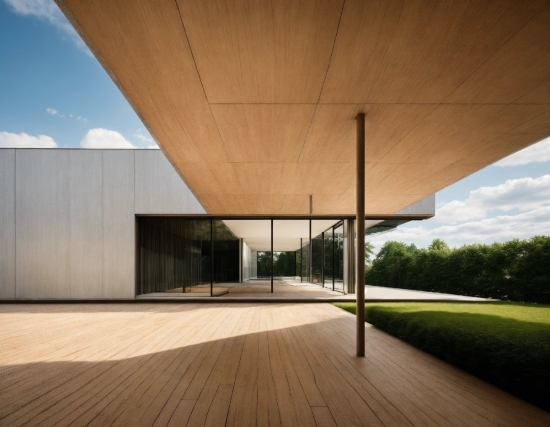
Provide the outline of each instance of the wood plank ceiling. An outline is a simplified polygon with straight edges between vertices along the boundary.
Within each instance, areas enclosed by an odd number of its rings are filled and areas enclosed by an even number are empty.
[[[169,1],[57,0],[58,4],[104,66],[207,211],[213,214],[309,214],[309,195],[313,195],[313,214],[355,214],[354,115],[363,110],[367,115],[366,214],[391,214],[522,148],[550,135],[550,2],[541,0],[452,1],[388,0],[278,0],[179,0]]]

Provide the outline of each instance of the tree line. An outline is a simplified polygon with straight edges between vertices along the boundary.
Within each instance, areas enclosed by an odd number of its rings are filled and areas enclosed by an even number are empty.
[[[297,261],[299,265],[299,253],[291,252],[273,252],[273,275],[276,277],[293,277],[299,275],[297,271]],[[257,277],[271,277],[271,252],[258,252],[257,267]]]
[[[436,239],[425,249],[419,249],[414,244],[408,245],[402,242],[390,241],[385,243],[366,272],[366,282],[370,285],[499,299],[504,300],[550,304],[550,236],[536,236],[526,240],[513,240],[503,243],[467,245],[452,249],[441,239]]]

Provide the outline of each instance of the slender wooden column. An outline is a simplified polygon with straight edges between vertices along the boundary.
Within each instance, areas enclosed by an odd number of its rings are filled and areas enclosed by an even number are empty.
[[[210,295],[212,298],[213,294],[214,272],[214,238],[213,225],[213,221],[212,217],[210,221],[211,237],[211,272],[210,291]]]
[[[324,233],[325,232],[321,233],[321,286],[324,287],[325,273],[325,240]]]
[[[356,267],[357,271],[356,284],[356,353],[358,357],[365,357],[365,287],[364,283],[365,271],[364,259],[365,247],[364,243],[365,229],[365,113],[359,113],[356,118],[356,173],[356,240],[357,244],[356,251]]]
[[[300,261],[300,281],[302,284],[303,280],[303,240],[304,239],[300,238]]]
[[[271,293],[273,293],[273,283],[274,267],[274,263],[273,244],[273,219],[271,219]]]
[[[239,283],[243,283],[244,272],[243,265],[243,239],[241,238],[239,238]]]
[[[308,261],[308,267],[309,283],[312,283],[312,275],[313,277],[312,270],[312,227],[311,218],[309,221],[309,240]]]

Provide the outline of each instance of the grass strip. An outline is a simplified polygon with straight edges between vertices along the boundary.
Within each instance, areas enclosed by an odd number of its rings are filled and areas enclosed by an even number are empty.
[[[516,396],[550,412],[550,401],[547,394],[550,389],[550,306],[532,304],[501,302],[479,304],[471,303],[370,303],[365,306],[365,320],[371,324]],[[334,303],[338,307],[355,314],[355,303]]]

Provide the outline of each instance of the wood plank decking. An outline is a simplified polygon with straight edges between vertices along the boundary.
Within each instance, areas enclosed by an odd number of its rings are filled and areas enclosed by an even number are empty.
[[[367,358],[358,360],[354,355],[354,317],[328,304],[152,304],[42,304],[0,305],[0,425],[185,426],[408,426],[416,425],[453,426],[550,426],[550,415],[382,332],[367,325]]]

